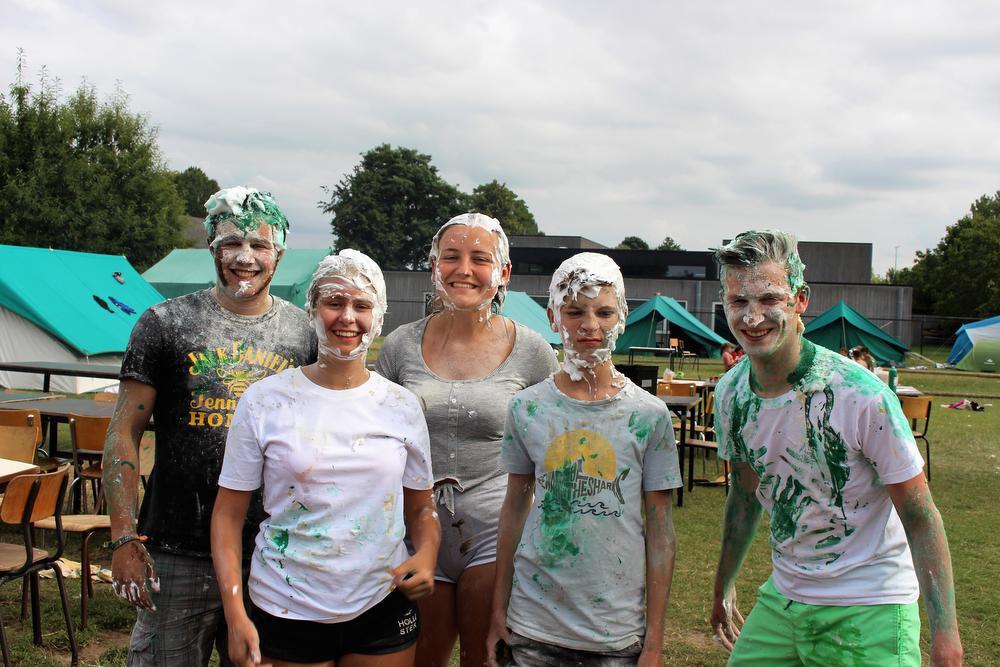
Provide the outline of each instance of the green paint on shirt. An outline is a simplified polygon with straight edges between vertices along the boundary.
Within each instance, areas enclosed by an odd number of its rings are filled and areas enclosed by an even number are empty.
[[[554,567],[567,556],[578,556],[581,548],[573,541],[573,528],[578,516],[572,512],[573,482],[575,478],[575,463],[566,463],[561,470],[554,471],[551,481],[551,486],[547,489],[541,504],[542,515],[541,522],[541,537],[540,554],[543,567]]]

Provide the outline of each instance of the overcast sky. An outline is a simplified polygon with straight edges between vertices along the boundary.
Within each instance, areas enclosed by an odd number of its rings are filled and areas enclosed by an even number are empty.
[[[386,142],[430,153],[443,178],[467,191],[496,177],[522,196],[547,234],[581,235],[611,246],[634,234],[655,246],[668,234],[686,249],[706,249],[744,229],[774,226],[794,231],[802,240],[872,242],[878,273],[894,265],[909,266],[915,251],[935,244],[976,198],[1000,191],[1000,8],[993,2],[602,2],[191,2],[135,2],[4,0],[0,4],[0,80],[5,88],[14,79],[17,47],[25,49],[31,81],[42,65],[71,92],[84,77],[106,96],[120,80],[135,110],[159,127],[160,147],[171,169],[197,165],[223,185],[247,184],[271,191],[292,222],[291,247],[317,247],[331,244],[329,220],[316,206],[324,185],[336,184],[372,146]]]

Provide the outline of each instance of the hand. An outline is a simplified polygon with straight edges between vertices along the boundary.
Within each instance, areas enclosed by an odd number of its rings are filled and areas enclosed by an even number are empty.
[[[423,557],[419,552],[393,570],[392,586],[397,589],[412,601],[430,595],[434,589],[434,562],[427,563],[428,558]]]
[[[500,642],[509,643],[509,632],[506,624],[505,611],[495,612],[491,615],[491,621],[486,640],[486,645],[487,667],[502,667],[502,663],[498,660],[497,652],[497,648]]]
[[[228,651],[230,660],[236,667],[270,667],[261,664],[261,658],[259,646],[259,635],[254,625],[244,613],[241,619],[228,623]]]
[[[155,573],[154,561],[140,540],[133,540],[115,550],[112,557],[112,590],[121,598],[140,608],[155,612],[156,608],[149,593],[160,591],[160,582]]]
[[[932,637],[931,658],[931,665],[934,667],[960,667],[963,663],[963,651],[960,639],[956,630],[952,633],[941,632],[936,634]]]
[[[740,633],[740,629],[744,622],[744,618],[736,607],[735,591],[724,597],[717,596],[713,604],[711,622],[715,639],[730,653]]]

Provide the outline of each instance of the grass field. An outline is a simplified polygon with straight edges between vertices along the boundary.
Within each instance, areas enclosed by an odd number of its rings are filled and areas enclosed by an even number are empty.
[[[932,491],[943,516],[950,541],[957,583],[958,612],[968,665],[1000,665],[1000,615],[996,614],[1000,599],[1000,563],[998,503],[1000,496],[1000,399],[983,413],[947,410],[939,407],[968,392],[1000,396],[1000,378],[976,378],[948,375],[904,374],[902,382],[942,396],[935,400],[930,427],[933,468]],[[669,665],[724,665],[726,655],[713,643],[708,624],[711,606],[711,590],[719,545],[723,492],[721,488],[699,487],[685,497],[685,505],[673,512],[678,541],[678,555],[669,610],[665,654]],[[31,644],[30,622],[18,622],[20,583],[10,582],[0,588],[0,614],[4,620],[13,650],[13,665],[66,665],[70,660],[54,582],[42,581],[44,649]],[[134,614],[113,595],[108,585],[98,585],[87,632],[78,634],[84,665],[124,665],[125,645]],[[763,525],[745,564],[738,589],[739,605],[746,613],[752,605],[756,587],[765,580],[771,570],[765,529]],[[78,623],[80,581],[68,582],[74,616]],[[707,376],[719,373],[718,364],[702,363],[700,371],[686,376]],[[93,547],[95,563],[109,564],[108,553]],[[71,540],[70,557],[78,561],[78,544]],[[927,651],[926,619],[924,615],[923,644]],[[4,539],[12,540],[17,536],[7,528]]]

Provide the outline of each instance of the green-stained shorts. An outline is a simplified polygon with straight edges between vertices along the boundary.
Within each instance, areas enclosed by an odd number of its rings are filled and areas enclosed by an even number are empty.
[[[801,665],[828,667],[852,666],[877,667],[921,665],[921,656],[919,645],[920,623],[917,603],[907,604],[836,606],[812,605],[791,601],[780,593],[769,578],[760,588],[757,601],[746,621],[728,663],[730,667]]]

